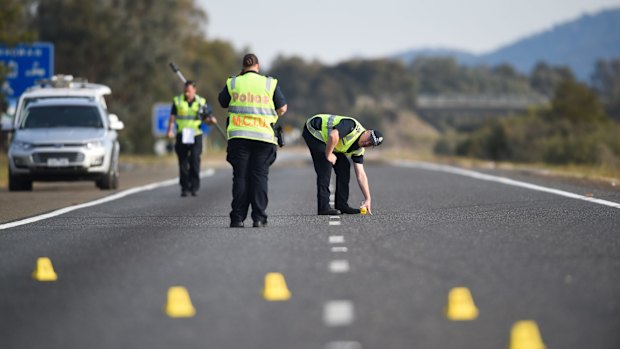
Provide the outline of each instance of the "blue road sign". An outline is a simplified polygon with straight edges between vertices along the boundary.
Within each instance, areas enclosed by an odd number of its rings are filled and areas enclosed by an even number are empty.
[[[156,103],[153,107],[152,117],[153,133],[154,136],[166,136],[167,129],[171,108],[172,107],[171,103]]]
[[[157,137],[162,136],[166,136],[169,118],[172,106],[172,103],[157,103],[153,106],[152,113],[152,127],[153,135]],[[209,133],[210,127],[204,123],[201,125],[201,129],[205,135]]]
[[[10,70],[2,87],[1,85],[2,92],[10,103],[14,105],[21,94],[29,87],[33,86],[37,80],[49,78],[53,76],[54,72],[54,47],[52,43],[40,42],[30,44],[20,44],[10,47],[4,45],[0,45],[0,62],[3,62]]]

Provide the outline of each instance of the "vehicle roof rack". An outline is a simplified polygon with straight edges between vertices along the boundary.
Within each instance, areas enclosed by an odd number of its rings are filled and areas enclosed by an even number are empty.
[[[83,88],[87,87],[88,80],[84,78],[74,77],[71,75],[57,74],[48,79],[41,79],[36,81],[37,87],[42,88],[78,88],[82,87]]]

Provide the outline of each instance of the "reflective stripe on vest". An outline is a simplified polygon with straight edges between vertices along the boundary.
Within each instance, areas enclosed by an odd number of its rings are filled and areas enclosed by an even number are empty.
[[[365,151],[365,147],[360,147],[354,151],[346,153],[346,149],[347,151],[359,137],[362,133],[366,131],[362,125],[358,121],[351,117],[325,114],[318,114],[307,120],[306,125],[309,132],[316,138],[327,144],[328,134],[333,128],[335,126],[339,124],[341,120],[346,119],[351,120],[355,122],[355,129],[340,140],[339,141],[334,149],[334,152],[343,153],[346,155],[354,155],[356,156],[363,155]],[[322,119],[321,130],[317,130],[312,127],[311,121],[317,117]]]
[[[231,99],[228,109],[228,120],[227,135],[228,139],[235,138],[242,138],[256,140],[276,144],[277,142],[272,126],[277,121],[278,117],[273,101],[273,97],[277,84],[277,80],[273,78],[260,75],[256,73],[246,73],[246,74],[229,78],[227,81],[227,86]]]
[[[232,138],[244,138],[264,141],[267,142],[277,144],[276,136],[270,136],[266,134],[259,132],[250,131],[242,130],[234,130],[228,132],[229,139]]]
[[[263,115],[276,116],[277,114],[275,110],[269,108],[251,107],[233,106],[228,108],[229,113],[242,114],[252,114]]]
[[[194,129],[196,135],[202,134],[200,127],[202,122],[198,116],[198,113],[201,107],[206,104],[206,100],[196,94],[194,101],[190,107],[187,101],[185,100],[184,95],[178,95],[173,100],[177,110],[177,114],[175,120],[178,134],[185,128],[189,128]]]

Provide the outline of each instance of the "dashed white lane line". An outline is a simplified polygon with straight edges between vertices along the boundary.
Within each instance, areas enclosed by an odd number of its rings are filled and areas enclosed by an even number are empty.
[[[342,218],[339,216],[329,216],[329,219],[339,220]]]
[[[325,349],[362,349],[362,345],[358,342],[352,341],[335,341],[328,343],[325,347]]]
[[[180,180],[177,178],[167,180],[146,185],[129,189],[89,202],[60,209],[44,214],[13,222],[2,224],[0,224],[0,230],[2,230],[28,224],[47,219],[80,209],[94,206],[120,199],[127,196],[141,192],[155,189],[175,184]],[[201,177],[207,177],[211,176],[215,173],[215,169],[208,169],[208,170],[201,172]]]
[[[348,252],[348,248],[346,247],[338,246],[336,247],[332,247],[331,250],[333,252]]]
[[[334,260],[330,262],[329,267],[330,272],[335,273],[344,273],[348,272],[350,268],[349,266],[349,262],[346,260]]]
[[[416,168],[428,170],[445,172],[464,176],[476,179],[500,183],[504,184],[528,189],[580,200],[616,208],[620,208],[620,203],[594,198],[565,191],[519,181],[503,177],[495,176],[451,166],[420,162],[396,161],[392,163],[396,166],[411,168]]]
[[[331,226],[337,226],[341,225],[341,222],[339,221],[329,221],[328,225],[329,224]]]
[[[334,244],[340,243],[344,243],[344,236],[338,235],[331,235],[333,236],[329,236],[329,243]]]
[[[351,324],[354,320],[354,309],[352,301],[342,300],[335,300],[327,302],[324,306],[323,317],[324,324],[331,327],[340,326],[346,326]]]

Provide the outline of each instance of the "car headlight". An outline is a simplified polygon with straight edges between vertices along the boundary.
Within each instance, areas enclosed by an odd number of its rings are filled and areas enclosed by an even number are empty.
[[[24,150],[28,150],[32,149],[33,145],[34,144],[26,142],[18,141],[14,141],[12,144],[15,148]]]
[[[89,149],[103,148],[104,147],[104,143],[101,141],[91,141],[86,144],[86,147]]]

